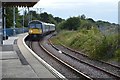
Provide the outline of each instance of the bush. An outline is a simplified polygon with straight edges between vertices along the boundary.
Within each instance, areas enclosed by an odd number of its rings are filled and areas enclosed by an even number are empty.
[[[115,59],[118,61],[120,61],[120,48],[116,50],[115,53]]]
[[[77,30],[78,27],[80,27],[80,18],[78,17],[71,17],[69,18],[65,21],[61,22],[58,26],[59,27],[62,29],[71,30]]]
[[[120,46],[119,42],[120,38],[119,39],[118,34],[106,35],[108,36],[103,35],[97,28],[94,27],[89,30],[85,29],[84,29],[76,31],[63,31],[55,38],[52,39],[55,40],[68,46],[74,49],[79,50],[90,56],[91,58],[95,59],[99,59],[108,60],[114,58],[118,60],[120,60],[120,51],[119,44]]]

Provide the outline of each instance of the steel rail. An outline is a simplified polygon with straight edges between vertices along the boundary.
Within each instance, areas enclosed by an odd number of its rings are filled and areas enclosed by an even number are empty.
[[[68,67],[73,70],[87,79],[92,80],[94,79],[85,74],[79,71],[73,67],[69,64],[63,61],[54,55],[49,51],[40,43],[39,42],[39,46],[46,52],[51,56],[60,62]]]
[[[88,58],[91,59],[88,55],[82,53],[76,50],[74,50],[66,46],[61,43],[61,47],[62,46],[67,49],[73,52],[78,53],[83,56]],[[95,59],[97,60],[95,61],[98,61],[102,63],[108,64],[109,65],[120,69],[120,66],[110,63],[100,60]]]
[[[78,53],[83,56],[88,58],[92,60],[92,58],[91,58],[87,55],[83,53],[73,49],[68,47],[61,43],[60,42],[61,46],[62,46],[67,49],[73,52]],[[102,60],[97,60],[96,58],[96,61],[107,64],[108,65],[112,66],[116,68],[120,69],[120,66],[107,62],[106,62]],[[51,40],[50,39],[52,36],[49,38],[49,42],[52,43]],[[52,44],[52,45],[53,45],[54,44]]]
[[[118,79],[120,79],[120,76],[112,73],[103,69],[99,67],[95,66],[94,65],[82,60],[81,60],[78,58],[74,56],[72,56],[69,54],[63,51],[62,52],[62,53],[76,60],[86,64],[100,70],[104,72],[117,78]],[[50,40],[49,41],[52,47],[56,49],[58,51],[60,50],[52,44]]]
[[[57,78],[61,80],[68,80],[60,73],[52,67],[42,59],[32,50],[33,48],[32,48],[32,42],[29,42],[29,45],[28,46],[27,45],[25,45],[29,51],[31,52],[31,54],[33,54],[35,56],[35,58],[37,58],[50,72],[53,73],[53,75],[55,75],[56,77]],[[24,44],[26,43],[23,40]],[[28,46],[30,46],[28,47]],[[25,39],[24,39],[25,40]],[[31,48],[32,48],[32,49]]]

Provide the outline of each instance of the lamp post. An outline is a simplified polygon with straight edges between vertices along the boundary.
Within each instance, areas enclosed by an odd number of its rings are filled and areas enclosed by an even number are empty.
[[[0,45],[4,44],[3,43],[3,37],[2,24],[2,4],[0,0]]]
[[[29,6],[28,9],[28,24],[30,21],[30,17]]]
[[[25,26],[24,22],[25,18],[24,19],[25,15],[24,17],[25,13],[24,10],[25,12],[24,8],[25,10],[24,6],[21,10],[18,11],[22,11],[23,15],[22,13],[22,24],[21,22],[22,26],[22,30],[24,34],[24,24]]]
[[[15,13],[15,7],[13,7],[13,26],[14,24],[13,29],[14,27],[13,31],[13,35],[16,35],[15,25],[16,25]]]
[[[23,34],[24,32],[24,7],[23,9]]]
[[[6,9],[7,8],[3,7],[3,13],[4,17],[3,15],[4,19],[4,30],[3,35],[4,33],[4,38],[6,41]]]

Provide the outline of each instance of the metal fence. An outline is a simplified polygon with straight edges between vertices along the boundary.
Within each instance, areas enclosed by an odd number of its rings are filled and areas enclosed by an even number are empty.
[[[18,34],[28,32],[28,28],[14,28],[16,29],[12,28],[5,28],[7,29],[3,30],[3,35],[12,36],[16,34]]]

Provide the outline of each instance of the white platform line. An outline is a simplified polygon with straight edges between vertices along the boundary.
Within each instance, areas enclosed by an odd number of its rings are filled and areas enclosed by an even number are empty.
[[[23,39],[22,41],[25,47],[29,50],[31,54],[35,56],[45,67],[49,69],[49,71],[50,71],[56,76],[59,78],[64,79],[65,80],[66,78],[60,73],[51,66],[46,62],[42,59],[35,53],[26,45],[24,39],[25,41],[25,38],[29,35],[26,35]]]

